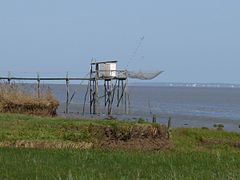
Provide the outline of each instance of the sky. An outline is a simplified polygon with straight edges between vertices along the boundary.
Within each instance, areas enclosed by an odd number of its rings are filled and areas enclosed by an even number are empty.
[[[0,76],[6,75],[8,71],[17,76],[34,76],[38,73],[42,76],[64,76],[68,71],[70,76],[79,76],[83,77],[88,73],[90,60],[94,58],[99,61],[106,60],[117,60],[119,69],[127,68],[132,71],[146,71],[165,70],[163,74],[150,82],[190,82],[213,83],[240,83],[239,75],[240,65],[240,10],[240,0],[203,0],[199,1],[193,0],[171,0],[167,1],[159,0],[123,0],[119,1],[107,0],[43,0],[39,1],[33,0],[1,0],[0,5]],[[135,49],[141,44],[137,51]],[[140,40],[144,35],[144,40]]]

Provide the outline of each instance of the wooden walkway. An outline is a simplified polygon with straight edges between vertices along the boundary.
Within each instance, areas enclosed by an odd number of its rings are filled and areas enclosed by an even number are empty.
[[[0,77],[0,80],[9,80],[7,81],[16,80],[21,80],[32,81],[30,80],[35,81],[67,81],[78,80],[82,81],[83,80],[87,80],[87,81],[91,80],[91,78],[87,78],[75,77]]]

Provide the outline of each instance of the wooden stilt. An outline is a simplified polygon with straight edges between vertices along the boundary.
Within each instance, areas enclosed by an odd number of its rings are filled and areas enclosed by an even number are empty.
[[[11,72],[9,70],[8,75],[8,83],[10,86],[11,82]]]
[[[68,114],[69,112],[69,82],[68,75],[67,73],[66,80],[66,108],[65,113]]]
[[[41,75],[37,74],[37,95],[39,99],[40,97],[40,76]]]
[[[89,91],[90,85],[90,84],[89,82],[87,88],[84,98],[83,110],[82,115],[86,114],[85,113],[85,109],[87,97]]]
[[[92,110],[93,108],[93,85],[92,87],[93,83],[92,79],[93,77],[93,68],[91,63],[90,74],[90,81],[89,82],[90,94],[89,99],[90,97],[89,101],[90,99],[90,114],[94,113],[93,112]]]
[[[104,80],[104,104],[105,108],[107,104],[107,93],[106,80]]]
[[[98,98],[99,91],[98,86],[98,81],[96,78],[95,82],[95,86],[94,99],[94,114],[98,114],[99,112],[98,107],[99,109],[99,98],[98,100],[99,96]]]
[[[111,101],[112,97],[112,81],[111,80],[107,82],[109,83],[108,86],[108,114],[109,116],[112,115],[112,105]]]
[[[127,81],[125,81],[125,86],[124,90],[125,98],[124,103],[125,101],[125,114],[128,114],[129,113],[128,108],[128,94]]]
[[[117,84],[118,82],[117,87],[117,102],[119,102],[120,94],[120,80],[117,80]]]
[[[92,81],[90,80],[89,82],[90,86],[89,84],[90,90],[90,114],[92,114],[92,102],[93,104],[92,96],[93,92],[92,87]]]

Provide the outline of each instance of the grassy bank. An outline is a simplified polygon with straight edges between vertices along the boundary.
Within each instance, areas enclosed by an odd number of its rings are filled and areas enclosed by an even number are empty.
[[[94,148],[131,149],[137,149],[154,150],[168,147],[169,143],[166,126],[155,124],[130,122],[113,120],[76,120],[56,118],[52,118],[21,115],[3,114],[0,117],[0,147],[24,147],[47,148],[66,148],[85,149]]]
[[[171,148],[156,151],[116,150],[91,149],[85,150],[76,149],[74,146],[66,146],[62,149],[43,148],[20,148],[4,147],[0,148],[0,179],[64,179],[136,179],[140,178],[153,179],[238,179],[240,172],[240,134],[214,130],[198,129],[172,129]],[[0,114],[0,142],[3,144],[7,142],[26,141],[56,142],[67,143],[91,142],[93,137],[86,129],[90,125],[96,125],[116,127],[130,127],[139,123],[135,122],[104,121],[82,120],[67,120],[59,118],[45,118],[21,115]]]

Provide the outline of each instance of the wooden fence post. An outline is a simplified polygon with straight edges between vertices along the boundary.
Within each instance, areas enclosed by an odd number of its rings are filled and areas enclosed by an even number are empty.
[[[168,127],[167,125],[168,131],[167,129],[168,138],[169,140],[172,136],[171,124],[172,122],[171,123],[172,119],[171,117],[170,117],[169,116],[168,123]]]

